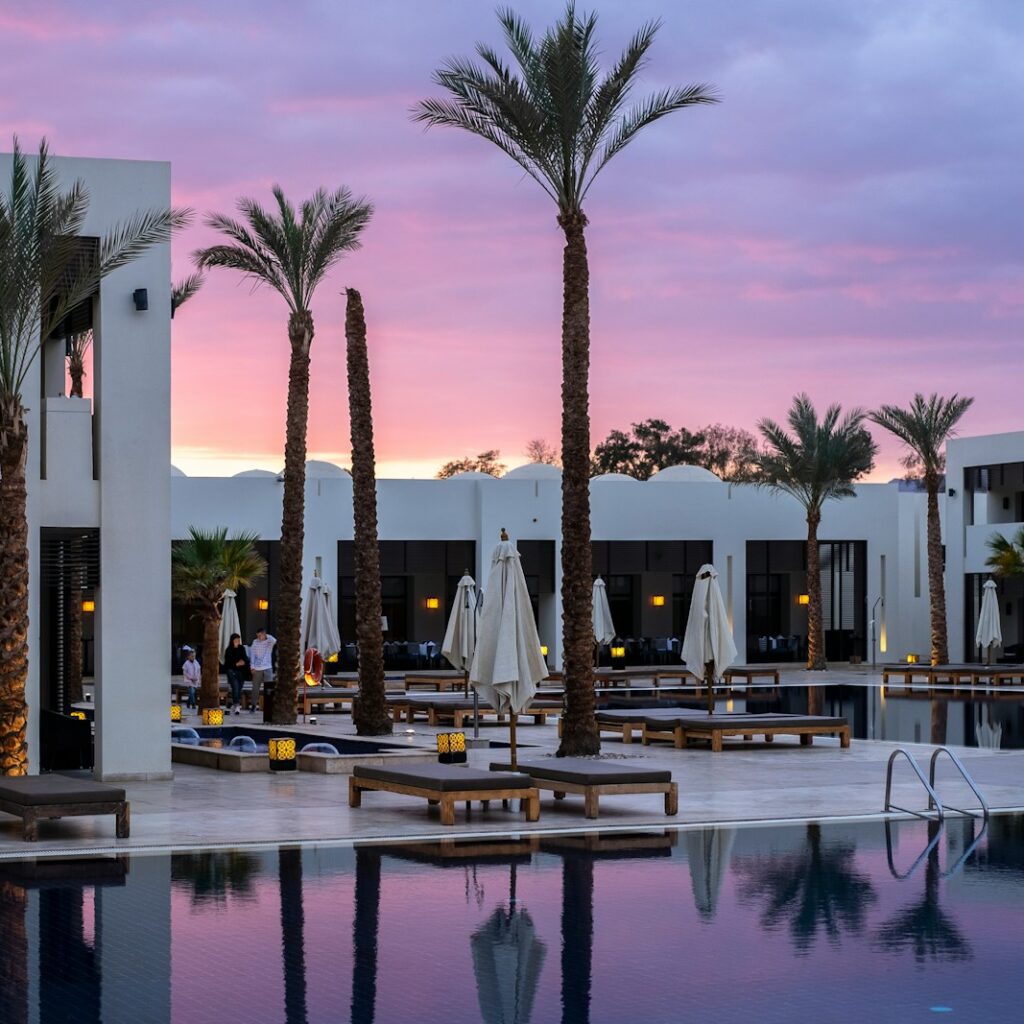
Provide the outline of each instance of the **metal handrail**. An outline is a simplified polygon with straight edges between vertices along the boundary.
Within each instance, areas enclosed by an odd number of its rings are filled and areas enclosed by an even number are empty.
[[[896,759],[899,755],[903,755],[909,763],[929,796],[928,809],[937,811],[933,819],[941,821],[944,817],[945,811],[941,801],[931,784],[925,776],[920,766],[912,755],[905,748],[897,747],[890,756],[887,765],[885,799],[885,812],[897,810],[931,821],[934,816],[928,813],[916,811],[892,804],[891,797],[893,766]]]
[[[990,813],[987,803],[977,787],[972,777],[955,752],[946,746],[939,746],[933,752],[930,759],[929,782],[929,791],[931,795],[928,809],[932,808],[931,798],[938,799],[935,793],[936,763],[940,755],[944,753],[948,756],[981,805],[982,811],[982,818],[987,822]],[[977,816],[974,811],[953,807],[949,804],[949,809],[973,818]],[[939,814],[941,818],[942,812],[940,804]]]

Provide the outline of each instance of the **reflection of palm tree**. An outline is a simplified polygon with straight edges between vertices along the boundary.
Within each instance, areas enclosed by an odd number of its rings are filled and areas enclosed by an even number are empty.
[[[285,1003],[285,1024],[307,1024],[303,894],[302,851],[297,847],[279,849],[279,885],[281,912],[282,956],[284,971]]]
[[[857,934],[863,929],[865,909],[877,898],[868,878],[856,872],[852,860],[856,849],[849,845],[822,846],[820,825],[812,823],[807,826],[807,850],[798,854],[773,858],[765,870],[745,868],[752,875],[740,889],[741,900],[763,900],[765,904],[761,919],[763,928],[771,929],[787,919],[797,952],[808,952],[821,927],[832,943],[837,943],[843,929]]]
[[[929,851],[925,868],[925,891],[921,899],[905,908],[880,927],[876,940],[878,945],[890,952],[901,952],[911,949],[918,964],[927,960],[942,961],[964,961],[974,957],[969,943],[939,904],[939,844],[935,843]],[[928,828],[929,841],[934,839],[941,824],[935,821],[929,821]]]
[[[6,1024],[25,1024],[28,1018],[28,942],[26,926],[27,892],[21,886],[5,882],[0,884],[0,933],[3,937],[4,950],[0,960],[0,1019]]]
[[[225,903],[228,895],[244,898],[251,896],[254,877],[259,869],[259,863],[252,855],[238,851],[223,852],[207,852],[175,856],[172,860],[171,881],[191,888],[193,904],[209,902]]]
[[[375,1013],[381,879],[381,854],[371,847],[356,847],[355,902],[353,929],[353,973],[351,1015],[351,1024],[373,1024]]]
[[[98,1024],[101,1020],[99,958],[95,949],[84,938],[84,895],[82,886],[68,885],[43,889],[39,894],[39,1001],[40,1019],[44,1021],[54,1020],[73,1021],[77,1024]]]
[[[561,1001],[562,1005],[562,1024],[589,1024],[592,956],[593,948],[593,895],[594,891],[593,860],[592,856],[564,853],[563,858],[563,894],[561,923],[562,933],[561,965],[562,969]]]

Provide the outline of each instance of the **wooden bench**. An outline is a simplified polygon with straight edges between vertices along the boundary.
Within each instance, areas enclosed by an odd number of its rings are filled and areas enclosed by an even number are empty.
[[[678,807],[678,784],[672,781],[671,771],[646,768],[635,763],[619,761],[612,762],[583,758],[551,758],[540,761],[519,762],[517,770],[526,774],[537,789],[552,791],[556,800],[564,799],[568,793],[583,795],[585,815],[588,819],[597,819],[599,812],[599,800],[601,796],[633,794],[664,794],[665,815],[676,815]],[[491,771],[504,772],[510,767],[506,764],[490,764]]]
[[[360,808],[362,791],[381,791],[418,797],[440,806],[441,824],[448,826],[454,825],[454,809],[457,802],[466,802],[481,801],[486,809],[490,801],[521,799],[528,823],[539,820],[539,792],[526,774],[484,772],[460,765],[422,764],[416,770],[356,766],[349,781],[349,807]]]
[[[732,684],[734,678],[739,678],[749,684],[759,678],[766,678],[771,679],[774,686],[780,685],[780,669],[769,666],[745,666],[732,666],[723,673],[724,682],[728,685]]]
[[[41,775],[0,778],[0,810],[22,818],[25,841],[36,841],[38,837],[38,820],[43,819],[55,819],[68,816],[101,815],[114,814],[116,818],[116,837],[128,839],[130,832],[130,807],[124,789],[88,780],[53,774]]]
[[[645,719],[642,741],[645,745],[654,740],[671,740],[676,748],[682,749],[693,739],[709,741],[713,752],[721,752],[725,736],[742,736],[744,740],[752,740],[754,736],[763,736],[766,743],[772,743],[776,735],[798,735],[802,746],[811,746],[814,735],[839,735],[841,748],[848,748],[850,744],[850,729],[847,719],[817,716],[769,714],[738,714],[687,716],[673,721],[651,718]]]
[[[410,690],[416,688],[426,688],[441,692],[459,690],[464,690],[465,684],[465,678],[463,674],[453,675],[419,675],[410,673],[405,675],[405,689]]]

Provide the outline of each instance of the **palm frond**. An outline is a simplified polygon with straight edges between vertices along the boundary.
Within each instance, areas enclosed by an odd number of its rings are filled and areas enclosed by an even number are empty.
[[[195,296],[201,288],[205,280],[205,276],[197,272],[189,276],[172,286],[171,299],[171,316],[173,317],[178,308]]]
[[[929,488],[937,487],[938,478],[945,469],[944,447],[949,439],[955,435],[958,423],[973,403],[973,398],[955,394],[947,399],[934,393],[926,399],[923,394],[917,392],[906,409],[893,405],[884,405],[869,415],[871,420],[901,440],[920,464]]]

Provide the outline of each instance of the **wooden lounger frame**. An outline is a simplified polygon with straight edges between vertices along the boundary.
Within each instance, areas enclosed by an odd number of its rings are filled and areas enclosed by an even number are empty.
[[[43,819],[56,819],[64,817],[93,815],[100,816],[112,814],[116,816],[116,838],[130,838],[130,804],[128,800],[115,801],[24,804],[5,798],[0,798],[0,810],[21,818],[23,823],[23,836],[25,841],[38,841],[38,820]]]
[[[665,740],[673,742],[677,749],[685,748],[691,739],[710,740],[712,752],[722,752],[724,736],[741,736],[748,742],[755,736],[763,736],[766,743],[773,743],[775,735],[799,735],[801,746],[811,746],[815,735],[839,735],[841,748],[850,747],[850,727],[831,725],[759,725],[751,720],[745,723],[725,724],[711,728],[695,729],[682,722],[671,728],[664,726],[652,727],[644,723],[641,743],[646,745],[653,740]]]
[[[552,792],[556,800],[560,800],[570,793],[584,796],[585,818],[596,819],[599,813],[599,798],[603,795],[648,794],[660,793],[664,794],[665,815],[676,815],[678,811],[678,783],[672,782],[622,783],[595,783],[585,784],[553,779],[540,778],[530,775],[531,780],[537,789]]]
[[[453,826],[455,822],[455,803],[465,801],[468,806],[472,800],[482,802],[486,810],[491,800],[521,800],[528,822],[539,821],[539,795],[537,787],[508,789],[475,789],[471,787],[463,790],[440,790],[427,785],[416,785],[384,780],[352,776],[349,777],[349,806],[353,808],[361,807],[361,793],[368,790],[388,792],[422,798],[433,804],[440,804],[441,825]]]

